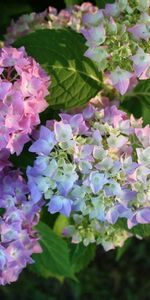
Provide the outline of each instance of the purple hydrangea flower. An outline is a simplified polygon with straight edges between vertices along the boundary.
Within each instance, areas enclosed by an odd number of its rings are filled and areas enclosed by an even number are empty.
[[[40,133],[30,149],[38,154],[33,166],[27,168],[28,184],[32,201],[37,205],[43,198],[48,207],[48,211],[53,214],[58,212],[72,219],[72,230],[70,234],[74,243],[82,241],[86,245],[93,242],[100,243],[107,249],[116,245],[121,246],[126,238],[132,235],[130,232],[120,229],[115,225],[120,218],[126,219],[129,228],[142,223],[149,223],[149,209],[150,205],[149,200],[150,187],[149,176],[150,172],[149,125],[142,129],[142,124],[141,120],[135,120],[132,116],[129,118],[126,113],[118,109],[114,104],[110,105],[107,100],[107,106],[94,108],[91,104],[78,113],[62,113],[60,122],[53,120],[47,123],[50,129],[42,126]],[[35,145],[43,139],[48,143],[51,138],[54,140],[52,149],[46,153],[37,152]],[[72,141],[72,147],[62,147],[67,142]],[[134,144],[135,139],[139,147],[135,149]],[[114,236],[117,229],[119,239]],[[14,198],[10,199],[13,204]]]
[[[40,209],[40,202],[37,206],[31,201],[29,199],[29,190],[21,175],[19,171],[11,171],[9,167],[5,167],[0,173],[0,207],[5,209],[3,213],[1,213],[0,222],[0,284],[3,285],[13,282],[17,280],[19,275],[25,267],[29,264],[34,263],[31,257],[32,253],[41,252],[41,248],[38,242],[38,238],[36,232],[33,228],[38,222],[38,216]]]

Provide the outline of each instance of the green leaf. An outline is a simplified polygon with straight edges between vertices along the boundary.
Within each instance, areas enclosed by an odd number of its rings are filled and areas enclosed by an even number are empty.
[[[117,253],[116,257],[116,261],[119,261],[122,257],[127,251],[130,246],[131,246],[132,240],[130,237],[129,239],[127,239],[122,247],[118,247],[116,250]]]
[[[135,235],[138,235],[142,237],[149,237],[150,235],[150,224],[139,224],[132,228],[131,232]]]
[[[96,0],[96,5],[101,8],[104,8],[107,3],[113,3],[116,1],[112,0]]]
[[[41,238],[40,243],[43,250],[43,252],[42,253],[33,255],[33,257],[35,261],[34,267],[34,271],[36,271],[41,275],[47,278],[52,276],[58,278],[66,277],[69,278],[75,279],[72,269],[70,258],[69,249],[66,242],[62,239],[55,233],[54,233],[52,229],[45,224],[41,222],[36,227],[38,231]]]
[[[73,272],[76,273],[80,271],[86,267],[93,259],[95,255],[96,247],[94,244],[90,244],[90,245],[86,247],[81,243],[77,245],[71,245],[72,247],[71,263],[72,263]]]
[[[51,273],[49,269],[47,268],[46,267],[43,263],[43,261],[41,264],[41,260],[40,255],[36,256],[34,254],[33,256],[35,263],[31,265],[28,266],[30,271],[31,271],[44,278],[47,279],[51,277],[55,278],[62,282],[63,282],[64,278],[65,277],[61,276]]]
[[[65,3],[67,7],[72,6],[76,4],[79,4],[83,1],[77,0],[65,0]]]
[[[143,117],[144,123],[145,124],[149,124],[150,122],[150,79],[146,80],[141,80],[138,85],[134,88],[132,92],[128,93],[122,97],[123,103],[122,101],[121,107],[126,110],[130,113],[132,113],[136,118]]]
[[[100,73],[94,63],[84,56],[86,49],[84,36],[70,29],[55,30],[43,29],[30,34],[17,40],[14,45],[16,47],[25,46],[27,53],[36,59],[43,67],[51,77],[52,81],[50,88],[50,94],[47,98],[48,103],[56,109],[63,108],[69,108],[83,105],[98,93],[102,87],[102,78]]]

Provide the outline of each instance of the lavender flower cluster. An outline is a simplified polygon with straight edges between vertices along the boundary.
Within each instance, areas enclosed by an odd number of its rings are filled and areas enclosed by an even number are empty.
[[[81,29],[81,30],[87,41],[88,50],[84,54],[98,64],[99,70],[104,71],[108,82],[112,85],[123,95],[128,89],[132,87],[133,81],[134,83],[139,79],[146,79],[150,78],[150,48],[149,46],[150,32],[149,28],[150,18],[149,10],[150,6],[150,0],[116,0],[116,2],[112,4],[106,4],[105,9],[96,11],[96,12],[84,14],[82,21],[85,28]]]
[[[12,154],[15,153],[20,154],[22,150],[24,145],[29,139],[29,134],[31,134],[33,128],[40,123],[39,113],[43,111],[48,105],[44,98],[48,94],[49,78],[45,72],[36,61],[32,58],[27,56],[24,47],[18,49],[10,47],[0,49],[0,150],[4,148],[9,149]]]
[[[41,248],[38,242],[37,232],[32,228],[38,223],[39,217],[40,205],[36,205],[31,201],[29,201],[30,197],[28,187],[19,171],[15,171],[10,168],[10,162],[8,160],[9,153],[6,149],[0,152],[0,285],[5,285],[5,284],[13,282],[17,280],[20,273],[27,265],[33,263],[31,256],[34,253],[41,253]]]
[[[121,218],[126,218],[129,229],[138,224],[143,224],[150,223],[150,203],[149,199],[150,191],[150,142],[149,138],[150,130],[149,124],[142,129],[142,119],[136,120],[132,115],[129,119],[126,113],[118,109],[115,105],[98,108],[90,105],[81,112],[73,115],[65,113],[60,114],[61,120],[48,121],[46,126],[41,126],[38,139],[34,142],[29,149],[30,152],[34,152],[38,155],[32,167],[27,167],[28,184],[31,194],[31,198],[37,203],[44,197],[47,202],[48,210],[51,214],[59,212],[67,217],[71,216],[72,226],[65,230],[65,234],[72,235],[72,242],[77,243],[83,241],[85,245],[91,242],[95,242],[103,244],[106,250],[113,247],[126,239],[130,235],[127,231],[118,229],[118,235],[116,235],[114,224]]]

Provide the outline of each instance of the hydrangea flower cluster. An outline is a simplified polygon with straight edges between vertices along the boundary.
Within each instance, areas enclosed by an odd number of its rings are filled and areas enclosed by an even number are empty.
[[[82,16],[86,13],[91,13],[97,11],[98,9],[97,7],[88,2],[86,2],[81,5],[75,5],[71,8],[64,9],[59,12],[58,12],[56,8],[50,6],[48,9],[41,13],[33,13],[24,15],[19,18],[17,22],[12,21],[10,25],[7,30],[7,32],[5,36],[5,43],[6,45],[10,45],[18,38],[25,35],[38,29],[49,28],[47,29],[58,28],[70,27],[73,29],[77,31],[79,31],[82,25]]]
[[[4,148],[9,149],[12,154],[16,152],[17,156],[22,150],[24,145],[29,139],[29,134],[31,134],[32,130],[36,125],[40,123],[39,113],[45,110],[48,105],[45,99],[44,99],[47,94],[48,96],[48,88],[50,79],[45,72],[36,61],[32,58],[27,56],[24,47],[18,49],[10,47],[6,48],[8,47],[0,49],[0,150]]]
[[[83,24],[82,23],[82,19],[85,13],[92,13],[97,11],[99,9],[91,3],[89,2],[85,2],[80,5],[74,5],[73,7],[64,9],[57,13],[57,10],[52,7],[49,7],[48,10],[48,20],[49,28],[55,28],[70,27],[75,30],[79,32]],[[55,14],[54,12],[55,9]]]
[[[60,113],[60,121],[53,120],[47,122],[47,126],[41,126],[38,138],[30,147],[29,151],[34,152],[38,155],[33,166],[27,168],[28,184],[31,193],[31,197],[37,204],[43,197],[47,201],[48,211],[52,214],[59,212],[67,217],[71,216],[72,221],[72,225],[65,230],[65,234],[71,235],[74,243],[83,241],[85,245],[91,242],[101,243],[107,249],[113,248],[116,245],[122,245],[123,241],[130,235],[126,230],[122,230],[114,225],[121,218],[127,219],[127,224],[129,229],[138,224],[143,224],[150,223],[150,138],[150,127],[148,125],[142,129],[142,119],[136,120],[132,115],[129,119],[126,113],[118,109],[116,105],[108,105],[103,108],[97,108],[90,104],[89,106],[79,113],[75,114]]]
[[[105,9],[96,11],[96,12],[84,14],[82,21],[83,21],[84,27],[81,31],[86,39],[86,43],[89,49],[84,54],[98,64],[98,69],[105,72],[110,84],[112,85],[123,95],[137,78],[140,79],[146,79],[150,78],[150,49],[149,45],[150,31],[149,27],[150,21],[150,16],[149,12],[150,4],[150,0],[116,0],[116,2],[112,4],[106,4]]]
[[[34,253],[41,253],[41,248],[38,242],[38,236],[36,232],[33,227],[37,224],[39,217],[40,205],[36,205],[31,201],[29,201],[29,190],[21,175],[19,171],[14,171],[8,168],[7,164],[3,165],[1,157],[0,160],[0,285],[5,285],[5,284],[13,282],[17,280],[19,275],[24,268],[29,264],[34,262],[30,256]],[[6,161],[7,152],[6,151],[3,155],[4,160]]]
[[[14,41],[18,38],[22,36],[26,35],[31,32],[35,30],[39,29],[46,25],[46,17],[47,13],[45,10],[44,12],[38,13],[33,12],[33,13],[22,15],[16,22],[13,20],[12,20],[10,25],[7,29],[7,32],[5,36],[5,45],[7,46],[13,44]]]
[[[149,26],[150,19],[149,10],[150,4],[149,0],[116,0],[116,2],[112,4],[106,4],[105,9],[99,9],[90,3],[86,2],[80,6],[76,5],[69,9],[62,10],[58,13],[56,9],[52,7],[50,7],[42,13],[37,14],[33,13],[21,16],[16,23],[13,20],[10,27],[9,27],[5,36],[5,41],[6,45],[11,44],[19,37],[40,28],[59,28],[70,27],[77,31],[81,31],[87,41],[86,43],[88,47],[85,55],[94,61],[98,66],[99,70],[103,71],[108,83],[112,85],[123,95],[127,90],[131,88],[137,83],[137,79],[148,79],[150,76],[150,56],[149,37],[150,39]]]

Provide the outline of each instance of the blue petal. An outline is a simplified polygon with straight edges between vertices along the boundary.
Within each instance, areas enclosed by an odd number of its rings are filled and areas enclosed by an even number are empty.
[[[70,192],[72,188],[74,183],[71,178],[67,178],[69,179],[65,179],[67,180],[63,182],[59,182],[57,183],[57,187],[59,191],[59,192],[62,196],[66,197],[69,192]]]
[[[52,197],[48,205],[48,211],[53,214],[57,212],[60,212],[62,208],[63,202],[63,198],[62,196],[58,196],[56,195]]]
[[[48,142],[42,139],[38,139],[40,140],[35,141],[31,146],[29,149],[30,152],[34,152],[40,155],[42,154],[45,155],[49,155],[50,151],[51,151],[51,147],[49,146]]]
[[[40,136],[39,134],[40,139],[43,139],[47,141],[50,141],[54,139],[54,133],[46,127],[45,126],[41,126],[40,131]]]
[[[71,200],[70,200],[66,198],[63,199],[63,204],[62,208],[60,212],[67,217],[69,217],[71,212]]]
[[[137,222],[141,224],[145,224],[150,223],[150,208],[144,208],[142,209],[141,209],[137,212],[136,217]]]
[[[109,223],[114,224],[115,224],[118,219],[119,215],[117,208],[118,207],[112,207],[107,213],[106,218]]]

